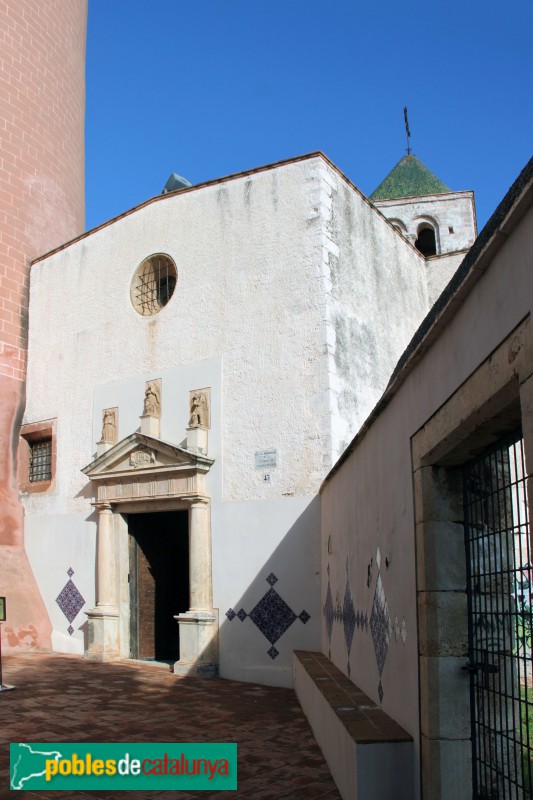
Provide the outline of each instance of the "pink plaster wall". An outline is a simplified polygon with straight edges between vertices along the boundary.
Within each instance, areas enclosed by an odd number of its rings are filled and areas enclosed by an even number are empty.
[[[9,618],[3,632],[8,647],[45,647],[50,645],[50,624],[23,548],[23,512],[19,501],[16,477],[18,431],[24,408],[24,377],[26,356],[29,268],[30,260],[80,233],[84,230],[84,145],[86,0],[0,0],[0,47],[2,66],[0,73],[0,145],[1,159],[0,182],[0,595],[6,595]]]

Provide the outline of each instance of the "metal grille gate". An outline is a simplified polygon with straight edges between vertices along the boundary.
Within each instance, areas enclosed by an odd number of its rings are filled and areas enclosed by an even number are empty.
[[[470,672],[473,767],[473,797],[477,800],[524,800],[533,796],[533,707],[531,634],[532,630],[532,600],[529,529],[525,462],[521,433],[517,432],[463,468],[469,640],[469,662],[464,668]]]

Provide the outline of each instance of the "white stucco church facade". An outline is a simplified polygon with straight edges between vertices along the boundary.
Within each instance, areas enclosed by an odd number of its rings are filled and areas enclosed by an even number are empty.
[[[292,651],[320,649],[321,612],[319,487],[382,394],[397,361],[432,304],[475,239],[476,227],[472,192],[451,192],[411,155],[403,158],[371,202],[321,152],[309,155],[157,196],[34,261],[31,272],[27,402],[22,434],[21,480],[27,553],[53,627],[52,649],[100,659],[137,658],[171,662],[177,674],[202,674],[288,686],[292,684]]]

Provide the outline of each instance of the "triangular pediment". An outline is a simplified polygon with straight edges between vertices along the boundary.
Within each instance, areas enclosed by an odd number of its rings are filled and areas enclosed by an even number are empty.
[[[214,461],[202,454],[189,451],[179,446],[141,433],[135,432],[113,446],[95,459],[81,471],[93,480],[138,474],[173,472],[207,472]]]

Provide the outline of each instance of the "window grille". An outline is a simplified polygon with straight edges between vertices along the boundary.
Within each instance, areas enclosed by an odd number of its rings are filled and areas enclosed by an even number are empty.
[[[473,763],[473,797],[477,800],[524,800],[533,794],[533,674],[532,670],[533,590],[526,470],[523,441],[519,432],[502,441],[464,468],[465,541],[467,558],[467,593],[469,616],[469,662],[465,668],[470,672]]]
[[[162,255],[156,255],[144,260],[134,275],[132,290],[132,298],[134,306],[139,313],[144,316],[150,316],[156,314],[168,303],[174,292],[177,280],[176,268],[169,257]]]
[[[50,481],[52,477],[52,438],[35,441],[29,441],[29,481],[32,483],[42,481]]]

